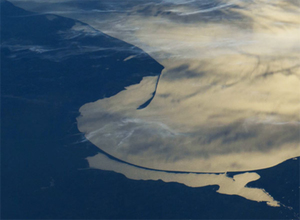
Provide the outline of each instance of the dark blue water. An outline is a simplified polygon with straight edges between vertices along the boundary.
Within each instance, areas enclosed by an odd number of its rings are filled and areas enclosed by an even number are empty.
[[[79,114],[78,110],[83,104],[114,95],[128,86],[137,83],[145,76],[159,75],[163,67],[138,48],[98,32],[97,36],[88,36],[83,33],[68,40],[62,39],[59,33],[69,31],[76,21],[61,17],[54,20],[48,20],[45,15],[36,15],[18,8],[5,1],[1,1],[1,142],[1,219],[101,219],[105,218],[134,219],[183,219],[297,219],[299,215],[299,160],[290,160],[272,168],[257,171],[262,177],[257,181],[249,184],[249,186],[265,188],[274,198],[290,208],[272,208],[263,203],[253,202],[237,196],[222,195],[215,192],[219,186],[211,186],[199,188],[190,188],[178,183],[165,183],[161,181],[133,181],[113,172],[87,169],[88,165],[84,158],[95,154],[100,150],[88,142],[85,142],[76,125],[76,118]],[[82,47],[93,46],[119,49],[108,49],[100,51],[83,51]],[[42,52],[34,49],[34,45],[42,45],[49,50]],[[136,58],[123,62],[129,55],[138,55]]]

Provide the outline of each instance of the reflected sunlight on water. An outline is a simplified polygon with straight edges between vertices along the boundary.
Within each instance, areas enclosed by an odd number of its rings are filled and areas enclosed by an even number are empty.
[[[165,67],[160,77],[146,77],[138,84],[132,86],[112,97],[88,103],[80,108],[81,115],[78,119],[78,128],[88,140],[107,153],[123,161],[151,169],[194,172],[206,172],[249,171],[273,166],[286,160],[300,155],[299,137],[300,83],[299,57],[300,15],[299,1],[268,0],[238,1],[148,1],[145,5],[144,1],[100,1],[92,8],[79,11],[79,5],[73,4],[58,8],[49,1],[37,7],[28,0],[11,1],[33,11],[45,12],[49,11],[86,22],[94,28],[114,37],[138,46]],[[252,172],[230,178],[219,174],[173,174],[160,171],[144,170],[112,160],[101,154],[88,158],[91,167],[118,172],[132,179],[161,179],[167,182],[174,181],[191,186],[220,185],[218,192],[226,194],[236,194],[255,201],[265,201],[274,206],[279,205],[268,193],[261,189],[251,189],[244,186],[249,182],[258,179],[258,175]],[[137,109],[153,96],[149,105],[141,109]],[[122,62],[129,62],[140,57],[129,57]],[[95,29],[84,29],[88,33],[95,33]],[[74,31],[78,30],[78,26],[74,26]]]

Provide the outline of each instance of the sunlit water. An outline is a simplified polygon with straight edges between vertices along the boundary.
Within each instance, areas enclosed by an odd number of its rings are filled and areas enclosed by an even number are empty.
[[[264,201],[273,206],[280,206],[280,201],[276,201],[264,189],[248,188],[246,184],[261,177],[252,170],[271,167],[289,159],[300,155],[299,137],[300,83],[299,25],[300,21],[299,1],[266,0],[246,1],[149,1],[98,1],[84,8],[85,3],[72,4],[72,1],[61,1],[59,5],[50,0],[41,2],[22,0],[13,0],[14,3],[28,10],[61,15],[85,22],[94,28],[89,28],[79,23],[73,26],[72,31],[64,33],[64,37],[70,39],[80,32],[89,35],[97,35],[99,30],[109,35],[138,46],[165,67],[158,77],[146,77],[138,84],[133,85],[114,96],[86,104],[79,109],[81,115],[78,119],[78,129],[85,134],[86,139],[110,155],[127,163],[121,163],[102,154],[87,158],[91,168],[116,171],[131,179],[155,180],[160,179],[167,182],[178,182],[193,187],[212,185],[219,185],[219,193],[241,196],[254,201]],[[143,57],[137,55],[118,60],[118,62],[129,62]],[[230,177],[226,176],[227,171],[245,171],[245,173]],[[82,49],[91,51],[104,49],[96,46]],[[48,48],[32,48],[41,53]],[[111,48],[111,50],[120,50],[123,48]],[[51,21],[56,16],[48,16]]]

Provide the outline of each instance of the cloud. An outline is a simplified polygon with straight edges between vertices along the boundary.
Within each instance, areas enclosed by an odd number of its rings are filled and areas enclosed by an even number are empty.
[[[58,30],[52,39],[57,43],[49,44],[47,40],[42,41],[40,45],[31,44],[31,42],[21,38],[17,39],[7,39],[2,42],[1,48],[5,48],[9,50],[10,54],[9,58],[14,59],[21,59],[25,57],[37,57],[40,59],[45,59],[57,62],[60,62],[68,59],[72,57],[85,54],[89,54],[91,59],[96,59],[104,57],[114,56],[115,53],[121,52],[125,52],[134,53],[136,57],[142,58],[145,54],[144,52],[135,47],[125,47],[122,45],[119,47],[109,45],[104,43],[103,45],[89,43],[90,40],[96,40],[103,39],[107,39],[108,36],[93,28],[80,22],[76,22],[72,27],[68,29]],[[51,22],[59,17],[50,15],[49,15],[44,16]],[[96,52],[103,52],[100,54],[96,54]]]

